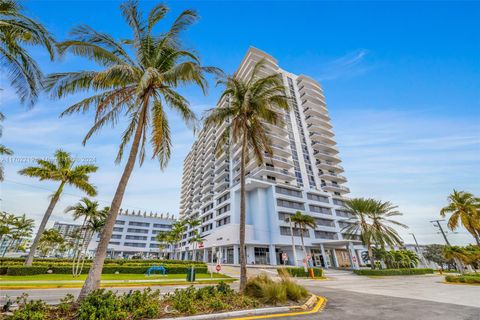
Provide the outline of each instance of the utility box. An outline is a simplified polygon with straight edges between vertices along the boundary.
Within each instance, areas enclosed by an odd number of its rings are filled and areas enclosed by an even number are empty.
[[[196,278],[196,272],[194,267],[191,267],[187,269],[187,273],[186,280],[188,282],[194,282]]]

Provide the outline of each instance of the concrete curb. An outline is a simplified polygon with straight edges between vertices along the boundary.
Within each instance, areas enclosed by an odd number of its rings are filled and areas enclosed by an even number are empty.
[[[304,314],[309,314],[322,311],[327,299],[323,297],[319,297],[315,295],[312,295],[304,304],[299,306],[279,307],[274,307],[257,309],[243,310],[213,314],[206,314],[193,316],[155,319],[153,320],[193,320],[216,319],[229,319],[234,318],[231,320],[240,319],[246,319],[269,318],[277,317],[281,316],[285,317]],[[298,312],[294,312],[294,311],[302,310]],[[313,310],[306,311],[310,309]]]

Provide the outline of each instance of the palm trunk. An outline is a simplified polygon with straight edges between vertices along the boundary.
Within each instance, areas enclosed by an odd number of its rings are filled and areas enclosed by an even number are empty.
[[[78,236],[75,241],[74,250],[74,254],[72,264],[72,273],[73,277],[74,277],[78,276],[78,270],[80,262],[80,259],[82,248],[79,248],[80,240]],[[81,236],[82,232],[85,228],[86,222],[87,220],[87,216],[85,216],[81,227],[79,236]],[[85,238],[82,242],[83,244],[84,242]]]
[[[141,112],[128,159],[111,204],[110,211],[103,229],[93,262],[78,298],[78,302],[82,300],[90,293],[100,287],[100,280],[104,263],[107,253],[109,241],[110,241],[117,216],[123,199],[124,193],[135,164],[143,129],[147,104],[145,103]]]
[[[246,226],[246,201],[245,178],[245,168],[246,146],[246,133],[244,135],[242,143],[240,173],[240,231],[239,229],[240,237],[240,291],[243,293],[246,287],[247,278],[246,255],[245,240]]]
[[[33,261],[36,250],[39,244],[40,239],[46,227],[48,221],[53,211],[53,210],[57,203],[63,190],[65,182],[62,181],[59,187],[52,197],[49,205],[43,217],[37,233],[31,246],[27,257],[24,264],[26,266],[32,266]]]
[[[307,256],[306,247],[305,249],[303,234],[303,229],[300,229],[301,239],[303,254],[304,254],[304,258],[306,261]]]
[[[368,254],[370,259],[371,265],[371,269],[375,269],[375,262],[373,254],[373,252],[372,248],[370,244],[367,244]]]

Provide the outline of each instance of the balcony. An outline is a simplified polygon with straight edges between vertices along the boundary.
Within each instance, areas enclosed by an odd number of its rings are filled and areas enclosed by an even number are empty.
[[[330,118],[323,108],[317,107],[316,105],[314,106],[310,105],[308,106],[303,108],[303,111],[306,116],[318,117],[326,121],[330,121]]]
[[[351,192],[350,191],[349,188],[336,184],[327,182],[327,183],[322,184],[321,187],[326,190],[333,192],[338,192],[342,194]]]
[[[305,118],[307,124],[311,124],[316,125],[330,129],[334,128],[333,127],[330,122],[323,119],[319,117],[315,117],[310,115],[307,115]]]
[[[311,133],[315,132],[319,133],[332,137],[334,136],[334,134],[331,129],[327,128],[317,124],[307,124],[307,129],[309,133]]]
[[[344,172],[344,168],[342,166],[335,163],[331,161],[324,161],[326,160],[321,161],[317,159],[316,162],[317,169],[318,168],[323,170],[339,172]]]
[[[341,162],[341,161],[335,154],[322,151],[315,150],[314,152],[314,156],[318,159],[329,161],[336,164],[337,163]]]
[[[336,145],[336,143],[331,136],[316,132],[310,132],[309,135],[312,141],[318,141],[324,144],[329,145]]]
[[[312,141],[312,148],[321,152],[327,152],[327,153],[335,155],[339,153],[338,149],[335,146],[331,145],[325,144],[319,141]]]
[[[217,193],[222,192],[229,188],[230,180],[227,178],[225,178],[225,179],[217,181],[216,182],[214,187],[214,191]]]
[[[229,170],[227,169],[223,169],[225,170],[219,173],[215,176],[214,181],[215,183],[219,182],[224,179],[227,178],[228,178],[229,174]]]
[[[324,179],[334,181],[341,183],[347,182],[347,178],[339,174],[333,173],[321,173],[320,176],[321,179]]]

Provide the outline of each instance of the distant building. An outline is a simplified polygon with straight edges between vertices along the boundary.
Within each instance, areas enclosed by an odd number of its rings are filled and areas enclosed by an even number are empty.
[[[163,251],[160,243],[156,241],[156,235],[161,232],[167,232],[172,229],[172,225],[175,221],[175,218],[169,214],[147,213],[146,212],[124,211],[121,209],[117,218],[109,244],[108,249],[108,257],[117,258],[130,258],[134,257],[145,258],[151,258],[161,256]],[[95,234],[92,238],[88,246],[88,255],[92,256],[94,255],[100,239],[100,234]],[[169,248],[165,248],[166,253]]]

